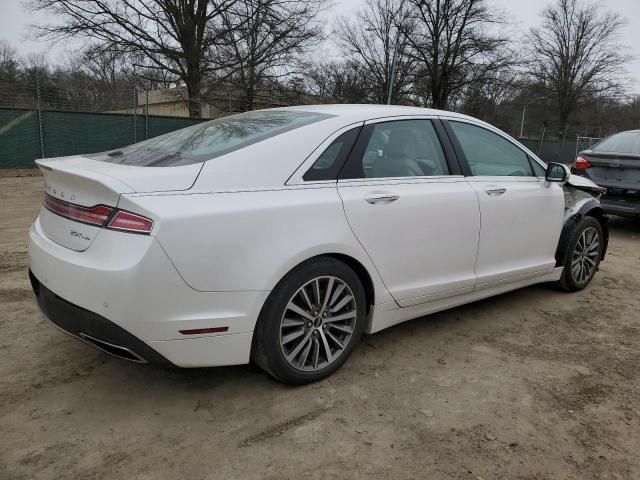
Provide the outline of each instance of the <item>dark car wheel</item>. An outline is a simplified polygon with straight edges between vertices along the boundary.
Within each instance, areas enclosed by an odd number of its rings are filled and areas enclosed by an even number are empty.
[[[364,326],[366,303],[364,288],[357,275],[346,264],[331,258],[319,258],[308,261],[294,269],[281,280],[269,296],[262,310],[255,329],[252,353],[254,361],[268,373],[283,382],[294,385],[298,385],[317,381],[331,374],[345,362],[361,335]]]
[[[598,268],[602,255],[604,244],[604,238],[602,228],[598,220],[592,217],[584,217],[576,227],[569,243],[564,265],[562,276],[557,285],[565,291],[577,291],[583,289],[589,284]]]

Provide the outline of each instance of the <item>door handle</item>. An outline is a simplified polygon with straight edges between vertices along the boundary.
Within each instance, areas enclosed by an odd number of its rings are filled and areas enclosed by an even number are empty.
[[[389,203],[398,200],[399,195],[387,192],[379,192],[377,193],[372,193],[365,195],[365,199],[368,203],[373,204],[381,202]]]
[[[489,186],[485,188],[485,190],[486,194],[494,196],[498,196],[503,194],[506,193],[507,189],[503,187]]]

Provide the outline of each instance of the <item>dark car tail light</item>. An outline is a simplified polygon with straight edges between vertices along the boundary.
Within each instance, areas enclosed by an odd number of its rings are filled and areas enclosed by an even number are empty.
[[[95,226],[102,228],[103,227],[110,229],[134,233],[149,234],[153,227],[153,221],[143,216],[104,205],[98,205],[91,207],[85,207],[73,204],[56,198],[46,193],[43,202],[43,206],[50,211],[58,215],[71,220]]]
[[[575,169],[578,170],[583,170],[587,169],[591,167],[589,160],[584,157],[580,156],[579,155],[576,159],[575,164]]]

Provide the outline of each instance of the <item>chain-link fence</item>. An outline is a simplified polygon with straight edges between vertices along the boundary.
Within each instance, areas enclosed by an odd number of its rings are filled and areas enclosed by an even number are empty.
[[[209,119],[253,109],[333,102],[330,98],[307,95],[299,92],[273,89],[258,89],[249,97],[241,90],[222,86],[206,88],[198,100],[199,118],[190,118],[190,104],[186,89],[180,88],[145,90],[133,85],[119,85],[114,88],[103,82],[100,86],[73,81],[57,82],[49,77],[33,76],[10,81],[0,79],[0,169],[34,168],[34,159],[97,152],[118,148]],[[529,105],[505,104],[474,114],[511,134],[546,161],[556,161],[569,164],[575,160],[576,153],[586,147],[584,136],[586,132],[602,133],[602,127],[576,125],[561,132],[544,119],[549,116],[543,106]],[[597,139],[590,137],[589,146]]]
[[[520,142],[539,156],[544,162],[557,162],[567,164],[571,164],[574,162],[578,152],[587,148],[579,138],[568,139],[548,140],[544,139],[520,138]],[[593,139],[592,144],[596,143],[601,139]]]
[[[190,118],[189,99],[184,88],[175,88],[149,91],[131,86],[97,89],[93,86],[67,84],[63,87],[52,81],[35,77],[14,82],[0,81],[0,169],[12,169],[33,168],[35,159],[91,153],[118,148],[206,120],[248,110],[249,104],[255,109],[315,103],[322,103],[327,100],[291,91],[262,89],[255,92],[249,100],[241,91],[223,88],[205,90],[199,100],[200,118]]]

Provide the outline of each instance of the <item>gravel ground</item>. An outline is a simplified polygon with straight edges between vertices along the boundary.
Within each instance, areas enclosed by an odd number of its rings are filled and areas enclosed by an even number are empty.
[[[328,380],[296,389],[279,384],[253,366],[191,370],[171,370],[131,364],[107,356],[57,331],[38,311],[27,280],[26,231],[39,209],[41,177],[0,178],[0,479],[200,479],[316,478],[524,479],[639,479],[640,471],[640,221],[612,219],[610,253],[589,289],[570,295],[540,285],[417,320],[365,337],[344,367]]]

